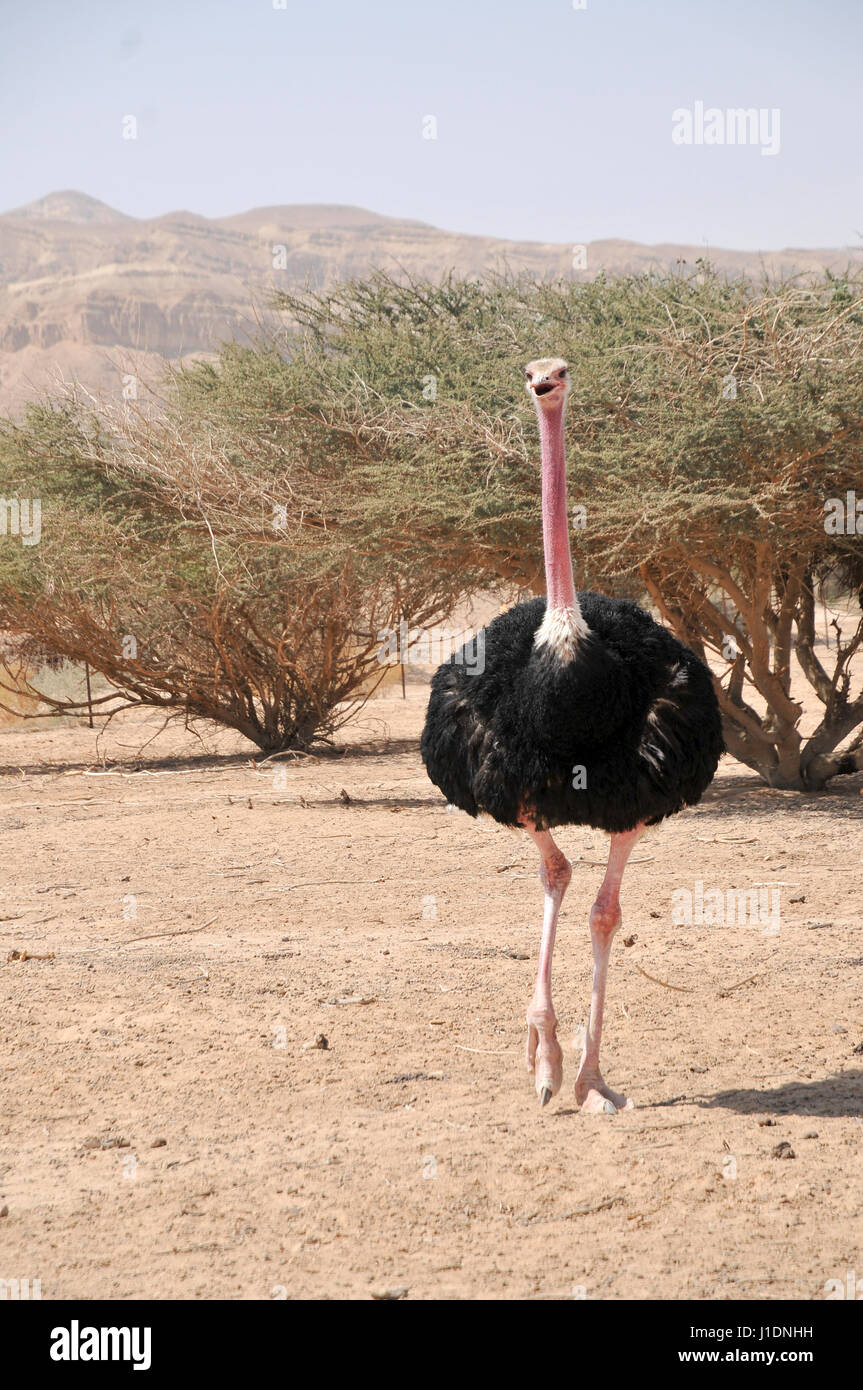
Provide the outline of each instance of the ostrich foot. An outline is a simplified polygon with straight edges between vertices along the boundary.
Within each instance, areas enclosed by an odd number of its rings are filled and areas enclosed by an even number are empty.
[[[634,1105],[631,1099],[615,1091],[606,1084],[599,1072],[579,1076],[576,1081],[575,1098],[582,1112],[588,1114],[615,1114],[619,1111],[633,1109]]]
[[[526,1052],[527,1072],[535,1079],[535,1091],[543,1108],[561,1088],[563,1079],[563,1053],[556,1036],[556,1019],[536,1010],[528,1014],[528,1030]]]

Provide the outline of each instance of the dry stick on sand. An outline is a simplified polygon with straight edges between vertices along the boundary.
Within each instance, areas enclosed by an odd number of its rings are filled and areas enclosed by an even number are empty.
[[[742,836],[716,836],[712,837],[696,836],[696,840],[702,843],[713,843],[728,844],[749,843],[756,842],[759,837],[755,836],[748,837]]]
[[[614,1196],[605,1198],[597,1203],[571,1209],[558,1215],[541,1215],[537,1213],[519,1218],[519,1224],[526,1225],[550,1224],[596,1213],[609,1209],[619,1204],[625,1204],[627,1199],[623,1193]]]
[[[291,891],[295,889],[316,886],[347,885],[352,886],[356,884],[378,884],[388,880],[384,878],[372,879],[330,880],[319,881],[303,882],[279,887],[276,891]]]
[[[141,935],[130,938],[126,941],[118,943],[120,945],[125,945],[144,940],[178,936],[189,934],[194,934],[200,932],[217,920],[219,914],[216,914],[202,925],[195,928],[174,930]]]
[[[133,778],[142,777],[162,777],[180,775],[201,775],[206,773],[230,771],[234,769],[214,766],[200,768],[159,770],[141,769],[135,771],[107,770],[71,770],[62,772],[62,776],[115,777]]]
[[[607,861],[595,861],[583,859],[579,856],[574,862],[578,864],[582,864],[600,867],[607,868]],[[652,855],[629,859],[627,864],[632,865],[653,861],[654,856]]]
[[[647,979],[665,988],[679,992],[705,993],[709,990],[697,990],[692,987],[686,987],[674,985],[654,977],[640,967],[636,965],[636,969]],[[719,993],[724,994],[729,993],[743,985],[759,978],[759,974],[755,974],[730,986],[724,986]]]
[[[640,967],[636,965],[636,969],[646,978],[652,982],[657,984],[665,988],[679,992],[696,992],[690,987],[676,986],[658,979],[649,974]]]
[[[114,949],[145,940],[172,937],[190,934],[195,934],[200,932],[217,920],[219,914],[216,914],[202,925],[194,928],[174,930],[136,936],[126,940],[100,947],[85,948],[81,950],[61,953],[63,957],[75,956],[85,954],[89,955],[101,951]]]

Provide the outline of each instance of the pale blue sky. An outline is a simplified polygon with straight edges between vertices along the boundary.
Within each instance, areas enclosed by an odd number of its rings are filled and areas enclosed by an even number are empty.
[[[211,216],[290,202],[351,203],[461,231],[574,243],[607,236],[750,248],[860,244],[863,216],[860,143],[863,0],[588,0],[584,11],[565,0],[290,0],[282,10],[260,0],[0,0],[0,208],[8,209],[56,189],[77,188],[139,217],[185,208]],[[676,146],[671,139],[672,111],[700,102],[716,107],[780,108],[781,149],[773,158],[750,146]],[[131,113],[138,121],[138,140],[122,140],[121,119]],[[436,116],[438,140],[422,139],[422,120]]]

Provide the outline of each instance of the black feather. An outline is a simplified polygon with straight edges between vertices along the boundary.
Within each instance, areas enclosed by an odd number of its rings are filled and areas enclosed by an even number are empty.
[[[585,824],[611,832],[629,831],[641,822],[654,823],[698,801],[713,777],[723,748],[720,713],[710,673],[696,655],[634,603],[583,591],[577,597],[590,632],[571,661],[563,662],[546,648],[535,648],[533,639],[546,611],[543,597],[516,606],[493,620],[483,632],[477,649],[472,642],[439,668],[434,677],[420,750],[430,778],[450,802],[474,816],[482,812],[507,825],[517,825],[526,811],[542,829],[564,824]]]

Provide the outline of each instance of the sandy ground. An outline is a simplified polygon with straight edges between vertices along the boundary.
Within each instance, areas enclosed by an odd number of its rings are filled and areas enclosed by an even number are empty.
[[[259,1299],[394,1296],[425,1298],[825,1298],[827,1280],[863,1276],[860,1206],[863,1130],[863,777],[842,778],[820,796],[770,791],[728,758],[700,808],[661,826],[639,844],[623,885],[624,928],[615,942],[604,1048],[605,1073],[638,1107],[616,1117],[583,1117],[571,1100],[577,1058],[568,1043],[585,1018],[591,973],[587,917],[608,843],[603,835],[573,828],[559,837],[575,864],[555,957],[555,998],[568,1062],[563,1093],[542,1112],[523,1071],[524,1011],[531,994],[542,910],[533,847],[520,835],[449,812],[424,775],[417,747],[427,689],[419,681],[372,703],[336,753],[258,770],[233,735],[169,732],[136,757],[161,720],[138,713],[116,721],[98,746],[87,728],[15,729],[0,734],[0,811],[5,889],[0,906],[3,1059],[0,1110],[0,1273],[1,1278],[40,1279],[43,1298]],[[781,926],[674,925],[671,893],[702,881],[706,888],[780,887]],[[6,959],[15,950],[52,958]]]

